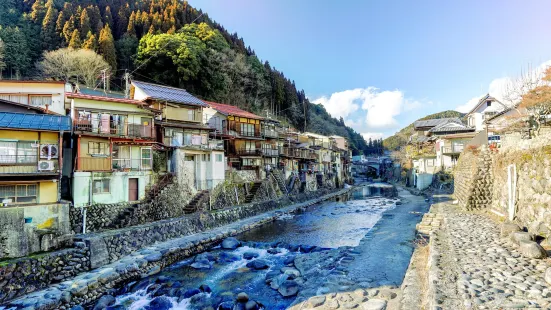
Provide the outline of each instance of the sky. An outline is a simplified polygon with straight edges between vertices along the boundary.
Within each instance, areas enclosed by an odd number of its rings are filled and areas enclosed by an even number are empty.
[[[551,1],[541,0],[523,1],[519,0],[405,1],[378,1],[356,0],[338,1],[314,0],[188,0],[191,5],[204,11],[231,32],[237,32],[262,60],[266,60],[296,83],[298,89],[303,89],[311,101],[323,105],[333,117],[343,117],[347,124],[366,137],[387,137],[421,117],[446,110],[468,111],[487,92],[501,100],[505,84],[524,72],[536,69],[551,63],[551,17]]]

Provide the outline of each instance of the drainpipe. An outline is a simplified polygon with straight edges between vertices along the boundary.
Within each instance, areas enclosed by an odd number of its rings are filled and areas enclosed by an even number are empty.
[[[82,228],[82,233],[85,234],[86,232],[86,213],[87,209],[84,205],[82,208],[82,223],[83,221]]]

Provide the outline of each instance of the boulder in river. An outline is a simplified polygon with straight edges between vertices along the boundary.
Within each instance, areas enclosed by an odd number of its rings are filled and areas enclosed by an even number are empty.
[[[245,305],[245,310],[258,310],[260,308],[257,302],[253,301],[254,300],[249,300]]]
[[[242,244],[237,239],[233,237],[230,237],[223,240],[221,246],[224,249],[232,249],[232,250],[237,248]]]
[[[199,287],[199,291],[200,290],[203,292],[207,293],[211,293],[212,291],[212,290],[208,285],[204,284],[203,284]]]
[[[185,299],[201,293],[202,292],[198,289],[190,289],[188,290],[184,293],[182,297]]]
[[[287,297],[298,295],[297,294],[299,290],[299,286],[298,283],[292,280],[286,280],[279,286],[278,291],[282,296]]]
[[[147,306],[143,309],[147,310],[168,310],[172,308],[172,303],[170,299],[166,297],[162,296],[161,297],[157,297],[152,300],[151,301],[148,306]]]
[[[222,252],[219,256],[220,261],[225,262],[233,262],[241,260],[241,257],[238,255],[228,252]]]
[[[110,295],[103,295],[98,301],[94,307],[93,310],[98,310],[105,309],[105,308],[114,304],[116,300],[115,297],[114,297]]]
[[[257,270],[267,269],[269,266],[265,260],[259,259],[257,259],[250,262],[246,265],[247,267],[252,269]]]
[[[249,300],[249,296],[244,292],[240,292],[237,296],[236,300],[239,302],[245,303],[246,302]]]
[[[219,304],[217,308],[219,310],[232,310],[234,307],[234,303],[230,301],[226,301]]]
[[[251,260],[251,259],[259,257],[259,254],[255,252],[246,252],[243,254],[243,258],[247,260]]]

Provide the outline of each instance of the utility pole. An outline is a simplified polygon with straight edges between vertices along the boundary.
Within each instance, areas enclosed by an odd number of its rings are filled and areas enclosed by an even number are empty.
[[[101,71],[102,73],[102,78],[103,90],[106,95],[106,88],[107,84],[106,86],[107,76],[107,70],[105,69]]]
[[[129,75],[128,70],[125,70],[124,78],[125,82],[125,98],[127,99],[129,98],[130,86],[130,73]]]

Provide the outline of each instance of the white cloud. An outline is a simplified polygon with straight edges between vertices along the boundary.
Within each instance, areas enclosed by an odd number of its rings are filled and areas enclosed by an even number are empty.
[[[366,141],[369,141],[370,137],[373,140],[381,138],[385,137],[384,136],[384,134],[380,132],[368,132],[364,133],[361,133],[361,134]]]
[[[313,103],[322,104],[333,117],[343,117],[346,124],[357,129],[374,129],[378,130],[394,128],[398,127],[399,125],[395,117],[406,111],[410,111],[422,105],[417,101],[405,99],[403,92],[399,90],[387,91],[381,91],[373,86],[367,88],[360,88],[333,93],[329,98],[325,96],[314,100]],[[360,108],[365,111],[365,117],[358,118],[359,113],[355,113]]]
[[[546,68],[551,66],[551,60],[544,62],[535,68],[530,67],[522,72],[519,76],[515,76],[513,77],[509,76],[497,78],[491,81],[488,87],[488,93],[505,104],[511,105],[512,104],[520,99],[520,95],[514,96],[517,98],[511,98],[507,95],[508,89],[519,89],[516,91],[522,94],[530,90],[520,86],[522,86],[522,79],[536,80],[542,77]],[[471,99],[465,104],[457,106],[455,110],[464,113],[468,113],[478,102],[485,94]]]

